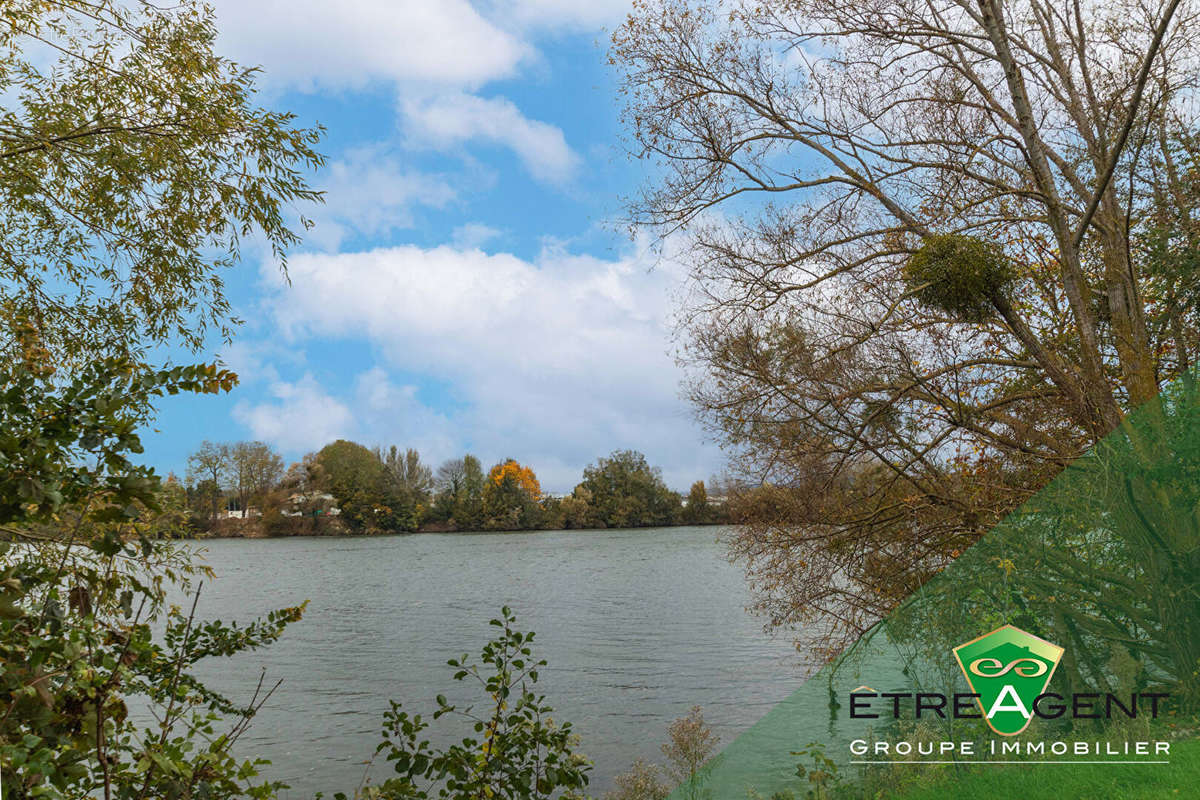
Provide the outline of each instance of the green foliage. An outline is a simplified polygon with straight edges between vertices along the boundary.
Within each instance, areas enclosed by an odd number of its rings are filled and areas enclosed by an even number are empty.
[[[341,511],[341,517],[358,530],[378,530],[390,515],[391,510],[385,490],[387,481],[384,466],[375,453],[362,445],[344,440],[338,440],[322,448],[317,454],[316,462],[322,470],[316,484],[333,495]]]
[[[982,321],[993,314],[995,301],[1004,296],[1015,279],[1015,272],[1010,261],[999,247],[972,236],[960,234],[944,234],[925,237],[920,248],[911,256],[904,269],[904,277],[910,289],[922,303],[945,312],[958,319],[974,322]]]
[[[539,501],[540,488],[531,469],[522,466],[513,459],[507,459],[493,467],[484,483],[482,495],[483,527],[489,530],[531,530],[543,527],[545,515]]]
[[[825,754],[823,743],[813,742],[792,754],[796,756],[807,756],[811,763],[807,768],[803,763],[797,765],[796,775],[807,781],[808,786],[803,797],[807,800],[828,800],[834,796],[842,779],[839,773],[837,763]]]
[[[636,760],[630,772],[615,777],[616,789],[606,794],[605,800],[663,800],[670,795],[688,800],[706,800],[713,795],[707,784],[710,774],[718,759],[713,757],[719,739],[704,720],[701,707],[695,705],[686,716],[674,720],[668,728],[668,741],[662,745],[661,750],[666,759],[665,767]],[[673,792],[670,785],[676,786]]]
[[[357,531],[373,533],[417,530],[428,508],[428,492],[432,479],[427,467],[421,464],[417,452],[411,449],[402,454],[394,446],[388,454],[343,439],[326,446],[315,455],[314,485],[333,495],[341,512],[341,517]]]
[[[461,499],[455,506],[454,517],[459,523],[460,529],[471,530],[481,528],[483,520],[483,493],[485,478],[480,460],[473,455],[468,454],[463,457],[463,485]]]
[[[642,453],[627,450],[617,451],[585,469],[580,487],[590,494],[588,520],[591,527],[637,527],[670,525],[678,522],[681,512],[680,497],[666,486],[662,479],[660,470],[650,467]]]
[[[136,369],[127,361],[107,358],[76,370],[68,380],[57,384],[50,375],[21,361],[0,373],[0,525],[41,518],[64,507],[91,503],[90,514],[96,519],[118,520],[136,517],[139,503],[153,508],[157,479],[151,470],[133,464],[128,456],[143,451],[137,429],[147,420],[151,399],[184,391],[212,393],[232,388],[237,376],[211,365],[186,366],[163,370]]]
[[[155,345],[178,342],[195,349],[214,331],[228,338],[234,323],[220,273],[237,262],[245,237],[265,240],[282,264],[285,248],[298,242],[295,204],[318,200],[303,174],[321,163],[318,129],[298,128],[292,115],[267,111],[254,105],[254,73],[216,55],[212,10],[195,0],[165,5],[98,0],[87,4],[18,0],[5,5],[0,45],[0,361],[0,471],[0,762],[6,800],[96,797],[123,799],[273,797],[280,784],[256,781],[258,761],[237,761],[230,750],[270,690],[241,706],[203,686],[190,671],[199,661],[268,645],[302,610],[286,608],[242,629],[164,607],[168,587],[188,589],[203,571],[169,541],[184,532],[184,490],[132,460],[142,449],[138,434],[157,399],[167,393],[228,391],[237,376],[210,364],[151,370],[144,355]],[[141,728],[129,718],[132,703],[153,710],[157,723]],[[223,488],[219,470],[201,493],[208,500]]]
[[[265,696],[241,706],[203,686],[188,670],[203,658],[227,656],[271,643],[302,609],[284,609],[244,628],[208,622],[163,606],[169,585],[188,587],[200,571],[168,539],[183,522],[181,489],[129,460],[141,448],[136,429],[147,420],[152,398],[181,391],[211,392],[229,388],[234,376],[208,365],[149,371],[110,359],[85,367],[64,385],[23,365],[4,375],[5,390],[0,396],[4,467],[0,476],[0,575],[0,762],[7,799],[50,798],[271,797],[279,784],[254,782],[259,762],[239,762],[228,751]],[[129,719],[128,706],[133,698],[155,710],[158,724],[141,729]],[[161,643],[152,634],[155,621],[165,626]],[[234,720],[221,731],[225,715]]]
[[[243,238],[260,235],[280,259],[297,240],[294,205],[321,199],[306,183],[305,173],[324,161],[315,148],[322,130],[297,126],[293,115],[265,110],[255,104],[255,72],[216,55],[213,10],[196,0],[160,5],[102,0],[86,4],[17,0],[5,4],[5,23],[0,34],[0,194],[0,356],[15,357],[20,345],[15,323],[34,325],[54,363],[118,355],[138,361],[148,346],[176,339],[196,348],[213,328],[228,338],[235,322],[220,273],[237,263]],[[53,52],[57,59],[45,64],[42,55]]]
[[[253,782],[261,762],[235,760],[228,749],[266,697],[254,698],[244,707],[202,685],[188,670],[203,658],[225,656],[274,642],[288,623],[300,617],[301,609],[285,609],[243,629],[214,622],[200,623],[176,609],[162,610],[165,583],[190,580],[196,573],[184,554],[162,540],[147,547],[133,540],[109,555],[103,531],[83,527],[91,537],[81,544],[50,542],[20,552],[0,542],[4,563],[0,574],[0,706],[0,767],[8,800],[94,796],[122,798],[199,797],[272,797],[279,784]],[[127,711],[134,700],[153,709],[160,723],[146,727],[135,726]],[[161,617],[166,624],[162,643],[153,640],[153,623]]]
[[[463,720],[471,731],[457,742],[439,750],[431,745],[426,733],[430,725],[421,714],[411,715],[396,701],[384,718],[384,738],[377,751],[390,762],[397,777],[359,791],[355,797],[387,800],[436,798],[512,800],[535,800],[539,798],[579,798],[588,783],[590,764],[576,749],[576,737],[569,723],[557,724],[550,716],[553,710],[533,689],[546,662],[533,656],[533,634],[514,630],[515,615],[505,606],[500,617],[490,622],[501,631],[482,650],[479,664],[472,663],[468,655],[448,661],[454,680],[476,682],[485,695],[484,703],[461,706],[449,702],[443,694],[435,697],[434,721],[446,716]],[[346,795],[338,793],[337,800],[346,800]]]
[[[709,505],[707,491],[703,481],[696,481],[690,489],[687,503],[683,510],[683,520],[691,524],[704,524],[710,522],[715,515]]]

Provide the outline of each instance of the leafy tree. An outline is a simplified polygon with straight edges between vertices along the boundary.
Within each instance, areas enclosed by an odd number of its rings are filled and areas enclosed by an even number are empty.
[[[210,479],[206,478],[189,485],[187,489],[188,506],[192,516],[192,520],[198,529],[210,529],[215,522],[217,511],[224,497],[224,492],[220,485]]]
[[[540,495],[540,486],[532,469],[521,465],[512,458],[496,464],[490,471],[483,491],[482,500],[486,528],[503,530],[526,530],[541,527],[541,508],[538,503]]]
[[[532,469],[520,464],[514,459],[510,458],[494,466],[489,472],[488,478],[491,484],[498,486],[510,481],[514,485],[534,500],[539,499],[541,494],[540,485]]]
[[[375,452],[359,444],[345,440],[337,440],[321,449],[315,457],[321,468],[322,487],[335,497],[343,519],[360,530],[376,531],[386,529],[391,519],[393,497],[389,492],[389,482],[385,467]]]
[[[254,104],[254,73],[216,55],[212,11],[194,0],[162,6],[101,0],[84,4],[19,0],[6,4],[0,38],[0,371],[0,764],[6,798],[232,798],[273,796],[279,784],[255,781],[259,762],[238,762],[229,752],[266,695],[241,708],[201,684],[191,673],[196,662],[271,643],[301,609],[284,609],[244,628],[211,623],[165,607],[167,586],[190,583],[202,571],[166,539],[178,531],[178,492],[131,458],[142,451],[137,432],[163,393],[227,391],[237,377],[213,365],[148,368],[145,357],[156,345],[179,344],[196,349],[214,332],[227,338],[235,325],[221,273],[236,262],[246,236],[265,241],[280,260],[297,240],[296,203],[317,200],[303,174],[323,161],[314,149],[321,131],[296,126],[293,116],[264,110]],[[214,464],[198,465],[210,500],[223,491],[226,473]],[[158,723],[142,729],[130,722],[127,708],[133,703],[153,709]]]
[[[385,463],[397,484],[417,502],[428,503],[434,484],[432,469],[421,462],[419,452],[413,448],[406,449],[402,458],[397,447],[393,446],[389,450]]]
[[[474,455],[468,454],[463,457],[463,497],[461,505],[455,509],[455,519],[460,521],[458,526],[460,530],[476,530],[482,527],[483,521],[483,499],[485,480],[480,460]]]
[[[19,326],[33,325],[52,363],[80,363],[93,356],[141,359],[149,346],[174,340],[196,349],[211,331],[228,338],[235,324],[221,272],[237,263],[243,239],[260,236],[280,259],[298,241],[295,204],[319,200],[304,174],[324,161],[315,149],[322,131],[298,126],[293,115],[263,109],[255,104],[255,70],[239,66],[214,52],[216,33],[211,8],[195,0],[163,5],[102,0],[86,3],[15,0],[5,5],[5,24],[0,31],[0,211],[0,355],[12,359],[20,350]]]
[[[180,796],[271,797],[278,785],[255,782],[257,762],[237,762],[228,750],[263,698],[241,708],[196,681],[190,668],[200,660],[270,643],[301,610],[285,609],[242,629],[203,621],[164,606],[166,586],[176,582],[187,586],[201,571],[166,539],[181,523],[178,486],[162,486],[153,471],[135,464],[129,457],[142,451],[137,430],[147,422],[152,399],[178,391],[215,392],[230,389],[235,376],[210,365],[150,371],[119,360],[96,361],[60,381],[24,363],[0,372],[0,555],[0,766],[7,798],[123,797],[135,799]],[[128,706],[134,699],[153,708],[159,722],[141,730],[129,720]],[[156,620],[166,631],[160,641],[152,634]],[[227,732],[217,732],[231,716]]]
[[[664,484],[660,469],[650,467],[641,453],[629,450],[617,451],[585,468],[580,486],[591,495],[589,522],[593,527],[636,527],[670,525],[679,520],[681,499]]]
[[[402,453],[396,446],[392,446],[385,453],[377,448],[376,453],[385,467],[398,516],[405,518],[407,522],[403,527],[409,530],[416,530],[429,509],[434,481],[431,468],[421,462],[418,451],[410,447]]]
[[[702,524],[711,521],[713,515],[709,505],[707,491],[703,480],[693,483],[689,492],[687,503],[683,510],[683,519],[690,524]]]
[[[592,505],[593,498],[591,492],[580,484],[574,488],[572,494],[563,499],[560,505],[563,528],[574,529],[586,528],[591,525]]]

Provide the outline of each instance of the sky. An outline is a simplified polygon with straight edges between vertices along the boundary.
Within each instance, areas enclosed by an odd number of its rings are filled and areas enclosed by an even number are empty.
[[[228,396],[174,397],[163,403],[153,432],[145,437],[147,459],[162,472],[185,473],[187,455],[202,441],[265,440],[291,461],[340,437],[373,445],[416,447],[431,465],[471,451],[489,465],[510,456],[534,468],[546,491],[570,491],[586,465],[617,449],[639,449],[676,490],[720,472],[722,460],[683,398],[671,318],[685,277],[680,265],[657,257],[645,237],[631,237],[622,224],[622,198],[638,188],[644,166],[627,156],[614,71],[607,65],[607,38],[626,12],[629,0],[501,0],[471,3],[466,0],[217,0],[220,51],[245,65],[261,65],[261,103],[328,128],[322,148],[330,163],[312,179],[327,195],[323,206],[303,209],[317,224],[288,258],[288,279],[269,256],[251,248],[227,278],[230,297],[244,323],[233,343],[212,348],[242,381]]]

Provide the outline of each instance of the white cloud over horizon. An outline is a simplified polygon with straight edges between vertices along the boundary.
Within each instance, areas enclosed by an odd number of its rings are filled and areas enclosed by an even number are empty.
[[[242,402],[235,406],[232,413],[235,420],[253,432],[255,439],[265,441],[287,452],[310,449],[313,442],[327,443],[350,435],[354,427],[354,417],[347,406],[327,393],[309,373],[298,382],[274,381],[270,390],[275,400],[257,404]]]
[[[570,490],[585,465],[617,448],[637,448],[663,469],[669,484],[682,490],[720,463],[716,448],[703,443],[689,409],[679,398],[680,373],[670,352],[670,293],[681,276],[637,246],[624,255],[599,258],[548,245],[536,257],[519,257],[501,249],[527,243],[539,224],[488,214],[478,198],[501,204],[512,201],[493,192],[511,165],[535,179],[516,188],[533,206],[549,193],[576,203],[603,156],[566,136],[558,114],[578,95],[568,88],[567,105],[540,103],[536,119],[509,96],[513,80],[533,80],[563,48],[538,49],[555,37],[608,28],[621,21],[629,0],[599,0],[585,5],[564,0],[351,0],[333,5],[315,0],[216,0],[221,50],[242,63],[263,65],[261,83],[268,94],[295,92],[336,99],[335,116],[358,91],[370,99],[371,134],[383,140],[338,152],[314,179],[328,202],[310,213],[317,226],[306,236],[306,251],[289,256],[287,286],[274,262],[261,266],[262,294],[246,312],[255,333],[227,349],[227,358],[244,376],[246,387],[232,407],[233,422],[294,458],[338,438],[415,447],[432,463],[470,450],[489,462],[510,456],[531,464],[549,490]],[[410,237],[424,245],[385,246]]]
[[[431,248],[404,246],[340,254],[299,254],[290,260],[291,287],[282,286],[273,265],[264,265],[262,274],[269,293],[267,308],[283,339],[300,348],[308,340],[339,341],[349,348],[366,342],[383,361],[356,376],[353,387],[342,393],[318,385],[310,374],[295,383],[275,382],[272,401],[239,404],[236,417],[254,436],[292,450],[312,449],[327,443],[333,429],[369,444],[415,445],[433,462],[471,449],[487,460],[511,456],[532,464],[548,488],[567,490],[578,480],[582,467],[617,448],[637,448],[662,467],[669,483],[677,489],[710,474],[716,450],[701,442],[687,407],[679,398],[680,373],[669,351],[668,296],[679,277],[668,264],[650,271],[651,257],[642,250],[613,261],[548,249],[533,261],[471,247],[443,245]],[[461,407],[448,412],[423,402],[418,388],[393,383],[388,370],[429,375],[461,392]],[[303,428],[303,413],[329,413],[331,420]]]

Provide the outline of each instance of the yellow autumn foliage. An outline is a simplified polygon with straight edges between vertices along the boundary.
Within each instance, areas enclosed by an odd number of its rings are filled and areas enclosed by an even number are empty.
[[[531,468],[523,466],[513,459],[509,459],[504,462],[493,467],[489,473],[489,479],[497,486],[503,484],[506,479],[511,477],[516,484],[530,495],[534,499],[540,499],[540,485],[535,474]]]

